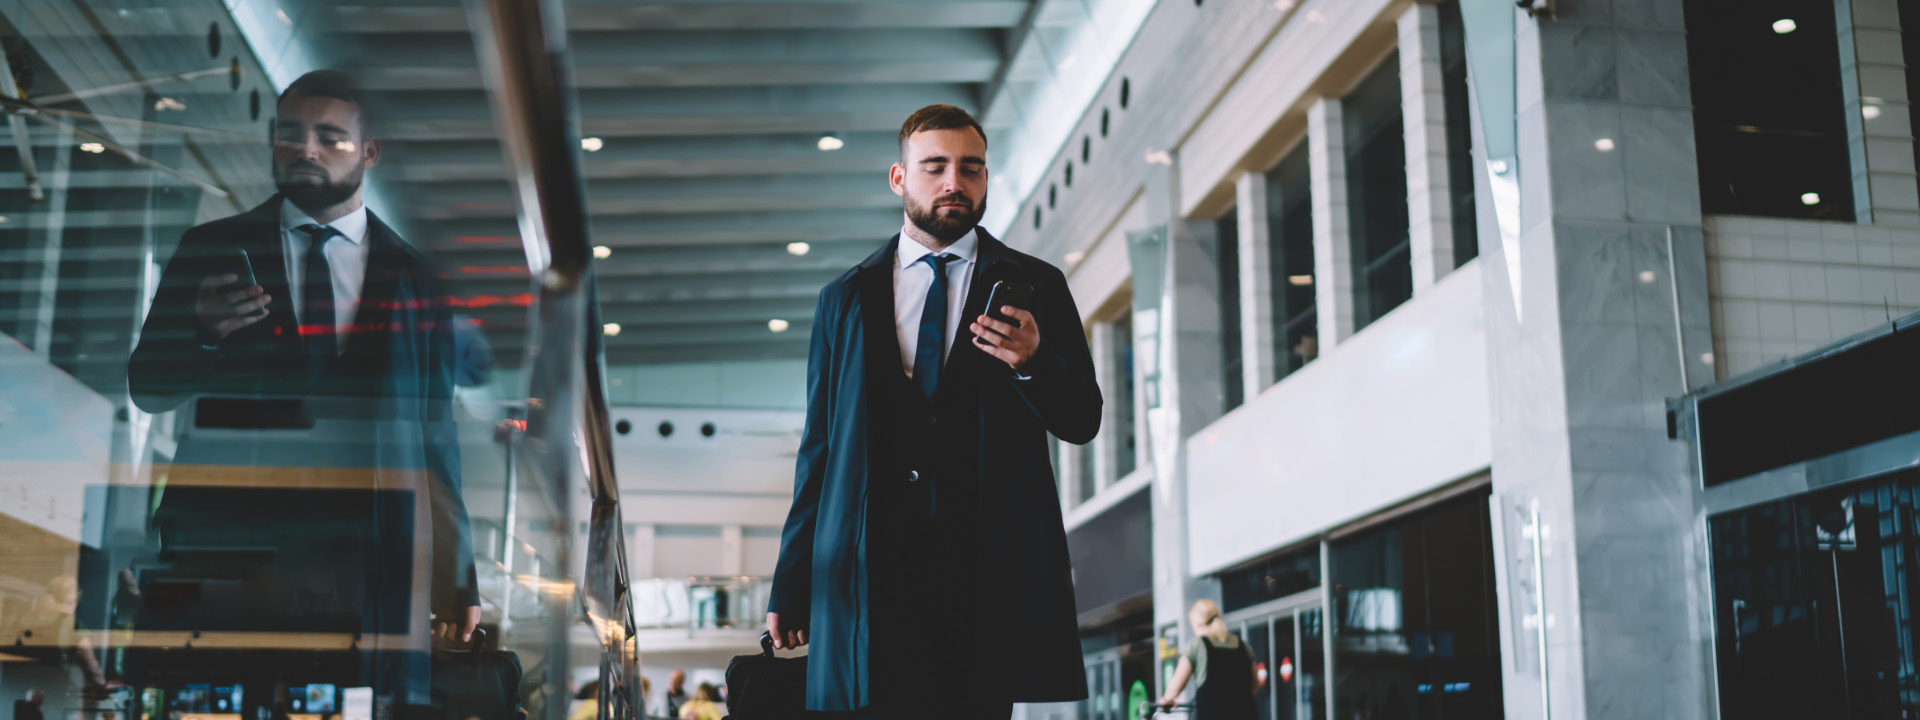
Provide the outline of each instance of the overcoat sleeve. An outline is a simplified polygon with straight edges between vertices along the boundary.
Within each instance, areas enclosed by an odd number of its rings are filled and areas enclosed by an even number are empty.
[[[222,350],[203,347],[199,334],[196,304],[200,281],[221,269],[211,266],[205,252],[210,243],[205,231],[196,229],[186,233],[164,268],[147,316],[144,320],[139,341],[128,362],[129,392],[136,405],[145,411],[157,413],[171,410],[191,395],[213,366]]]
[[[1051,434],[1069,443],[1086,444],[1097,434],[1101,420],[1103,399],[1097,384],[1093,363],[1080,316],[1064,277],[1057,269],[1047,267],[1036,297],[1036,318],[1041,334],[1041,343],[1026,372],[1029,379],[1009,381]]]
[[[811,609],[812,590],[811,586],[815,525],[821,491],[825,478],[835,386],[833,341],[840,314],[831,285],[822,291],[816,308],[810,342],[807,387],[807,412],[797,456],[794,497],[783,531],[780,551],[773,577],[768,611],[783,616],[783,624],[794,622],[793,627],[803,627]]]

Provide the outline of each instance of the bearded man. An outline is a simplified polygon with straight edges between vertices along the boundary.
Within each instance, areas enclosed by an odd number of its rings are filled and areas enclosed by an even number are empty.
[[[469,637],[480,618],[467,513],[461,500],[459,456],[451,405],[455,361],[454,326],[428,261],[362,204],[362,178],[381,158],[355,89],[344,73],[322,70],[300,76],[279,96],[273,128],[272,173],[279,192],[249,212],[194,227],[185,233],[164,271],[128,367],[130,392],[141,409],[158,414],[196,401],[193,431],[179,445],[153,521],[163,547],[217,547],[252,540],[278,548],[259,586],[248,588],[245,607],[222,607],[210,588],[197,602],[140,612],[149,628],[179,624],[208,629],[403,635],[425,626],[446,639]],[[413,616],[415,538],[432,536],[430,618]],[[396,689],[401,705],[425,696],[425,683]],[[319,483],[307,481],[319,469],[352,471]],[[288,434],[319,419],[323,427],[304,436]],[[425,528],[416,523],[415,504],[428,504]]]
[[[1102,401],[1080,317],[1062,273],[1046,262],[1011,249],[978,227],[988,195],[987,140],[978,123],[961,108],[934,104],[914,113],[899,130],[899,161],[889,168],[890,187],[903,198],[905,225],[883,248],[821,290],[811,336],[807,415],[797,462],[795,491],[772,584],[766,627],[779,648],[809,645],[807,708],[863,718],[1008,718],[1012,703],[1073,701],[1087,697],[1065,536],[1046,435],[1083,445],[1098,432]],[[1029,307],[985,307],[997,280],[1033,287]]]

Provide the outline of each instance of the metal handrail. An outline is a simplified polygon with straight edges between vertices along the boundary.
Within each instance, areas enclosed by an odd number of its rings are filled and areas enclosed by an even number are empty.
[[[518,204],[522,238],[530,269],[539,281],[527,359],[528,374],[527,431],[521,436],[523,466],[545,485],[545,499],[563,529],[572,527],[569,491],[584,481],[592,497],[584,581],[574,599],[595,628],[602,645],[600,719],[631,720],[642,716],[637,651],[622,539],[623,533],[602,375],[599,325],[575,110],[566,59],[566,26],[558,2],[547,0],[474,0],[470,11]],[[566,623],[572,609],[564,599],[553,599],[547,628],[552,658],[568,658]],[[547,682],[549,695],[560,697],[566,688],[567,663],[549,662]],[[562,539],[555,568],[573,568],[571,547]],[[567,712],[563,702],[546,707],[548,720],[560,720]]]

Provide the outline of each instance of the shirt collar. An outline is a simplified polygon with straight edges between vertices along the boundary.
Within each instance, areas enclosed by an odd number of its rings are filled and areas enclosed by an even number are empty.
[[[362,243],[365,237],[369,221],[367,207],[363,204],[356,209],[326,225],[339,232],[341,236],[356,244]],[[321,224],[291,202],[283,199],[280,209],[280,224],[283,232],[306,225]]]
[[[900,268],[904,269],[910,267],[924,257],[934,253],[925,246],[911,238],[903,225],[898,246],[897,255]],[[957,256],[961,262],[973,262],[978,243],[977,240],[978,228],[965,235],[941,252]]]

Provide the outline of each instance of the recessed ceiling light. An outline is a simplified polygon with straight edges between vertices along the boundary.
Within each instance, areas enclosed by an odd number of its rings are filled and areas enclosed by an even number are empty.
[[[833,133],[829,133],[820,137],[817,143],[817,147],[823,151],[831,151],[840,149],[844,147],[844,141],[839,138]]]
[[[777,318],[768,320],[768,329],[773,332],[778,333],[787,331],[791,324],[786,320]]]
[[[617,336],[621,331],[621,326],[617,323],[607,323],[603,325],[603,331],[606,336]]]
[[[1772,25],[1773,30],[1778,34],[1788,34],[1794,32],[1797,28],[1797,24],[1792,18],[1784,18],[1774,22]]]
[[[1649,270],[1643,270],[1638,273],[1638,279],[1641,284],[1650,284],[1654,282],[1656,278],[1656,272]]]
[[[1312,275],[1307,274],[1301,275],[1292,275],[1288,277],[1289,284],[1295,286],[1309,286],[1314,284],[1314,279]]]
[[[284,9],[275,8],[275,16],[285,24],[292,25],[293,21],[285,11]]]
[[[1602,152],[1608,152],[1615,149],[1615,142],[1610,138],[1599,138],[1594,144],[1596,149]]]
[[[1077,251],[1067,253],[1063,256],[1065,261],[1070,264],[1075,264],[1084,259],[1086,253]]]
[[[79,149],[85,152],[98,154],[104,152],[105,148],[103,144],[99,143],[90,142],[80,144]]]
[[[3,224],[9,221],[9,218],[6,216],[0,216],[0,224]]]
[[[596,152],[602,149],[604,145],[603,139],[597,137],[586,137],[581,140],[582,149],[588,152]]]
[[[601,245],[593,247],[593,256],[597,259],[607,259],[612,253],[612,249],[607,246]]]
[[[1819,193],[1809,192],[1801,195],[1800,199],[1803,205],[1811,206],[1819,204],[1821,200]]]
[[[1864,119],[1871,120],[1876,119],[1881,116],[1882,111],[1880,107],[1876,105],[1867,105],[1862,107],[1862,115]]]
[[[164,97],[157,100],[154,107],[156,111],[165,111],[167,110],[180,111],[186,110],[186,105],[177,99]]]
[[[805,256],[810,250],[810,244],[806,242],[792,242],[787,244],[786,251],[795,256]]]

